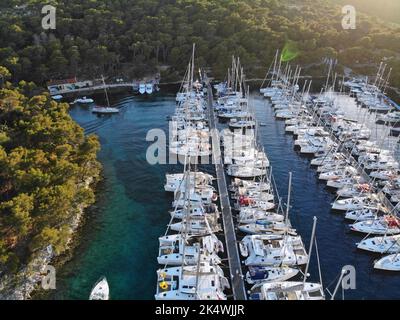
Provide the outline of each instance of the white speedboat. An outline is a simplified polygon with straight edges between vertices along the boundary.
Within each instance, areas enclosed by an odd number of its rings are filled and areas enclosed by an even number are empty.
[[[252,285],[260,283],[269,282],[281,281],[285,281],[294,277],[299,273],[299,269],[286,267],[264,267],[257,266],[253,267],[249,267],[249,271],[246,274],[246,279],[247,283]]]
[[[89,104],[94,103],[94,100],[90,98],[84,97],[80,98],[75,99],[73,103],[76,104]]]
[[[92,108],[92,112],[98,114],[114,114],[119,113],[119,109],[118,108],[110,107],[96,106]]]
[[[146,84],[144,83],[140,83],[139,86],[139,92],[140,94],[144,94],[146,91]]]
[[[147,94],[152,94],[153,92],[153,84],[151,83],[147,83],[145,87],[145,90]]]
[[[90,294],[89,300],[109,300],[109,286],[106,278],[104,277],[102,277],[95,285],[92,290]]]
[[[53,98],[51,99],[58,101],[64,98],[63,97],[62,95],[55,95],[51,97]]]
[[[280,282],[262,283],[262,284],[253,286],[251,290],[249,299],[252,300],[320,300],[324,300],[325,298],[324,291],[322,285],[318,283],[282,281]]]
[[[400,254],[396,253],[397,254],[392,254],[384,257],[380,259],[374,263],[374,268],[377,269],[389,271],[400,271]]]

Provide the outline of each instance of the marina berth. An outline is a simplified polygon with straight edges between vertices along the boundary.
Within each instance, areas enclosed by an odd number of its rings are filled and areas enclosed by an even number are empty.
[[[334,93],[335,83],[330,87],[329,80],[330,66],[326,85],[319,95],[310,95],[305,83],[301,92],[295,87],[296,75],[289,82],[282,80],[288,78],[289,68],[282,70],[275,66],[270,78],[286,85],[265,87],[260,91],[263,96],[270,99],[276,118],[289,117],[285,121],[285,132],[293,134],[295,147],[299,153],[313,157],[310,164],[316,168],[319,177],[337,196],[332,205],[332,210],[343,212],[344,218],[355,222],[349,226],[351,230],[367,234],[367,238],[358,244],[360,249],[383,254],[385,250],[396,254],[398,245],[389,239],[399,234],[399,221],[397,208],[391,205],[400,201],[399,167],[396,148],[384,143],[398,126],[399,115],[383,98],[378,86],[368,84],[368,79],[344,82],[361,105],[368,109],[363,118],[355,119],[338,101]],[[385,125],[381,138],[377,136],[377,129],[369,123]],[[389,264],[387,259],[378,267],[389,266],[395,268],[396,262]],[[377,80],[380,76],[381,65],[377,75]],[[382,236],[368,238],[372,234]]]

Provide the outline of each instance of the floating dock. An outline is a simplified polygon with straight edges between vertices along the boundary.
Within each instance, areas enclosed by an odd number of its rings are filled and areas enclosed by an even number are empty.
[[[222,163],[220,143],[218,131],[216,127],[216,119],[213,106],[213,94],[211,86],[208,80],[206,82],[207,86],[208,100],[209,124],[212,141],[212,155],[215,166],[217,180],[222,214],[225,238],[230,272],[231,284],[234,300],[247,300],[246,290],[244,284],[240,258],[237,244],[236,233],[233,220],[226,180],[223,163]]]

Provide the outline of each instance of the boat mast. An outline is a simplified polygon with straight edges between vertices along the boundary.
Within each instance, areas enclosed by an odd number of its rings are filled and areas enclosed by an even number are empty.
[[[288,191],[288,195],[286,211],[285,222],[286,226],[288,226],[289,220],[289,212],[290,204],[291,190],[292,176],[292,172],[289,172],[289,180]]]
[[[304,274],[303,283],[303,288],[305,284],[307,279],[309,266],[310,263],[313,246],[315,235],[316,225],[317,221],[317,217],[315,216],[314,215],[313,221],[313,225],[311,237],[310,244],[310,246],[308,254],[308,259],[306,267]]]
[[[110,107],[110,104],[108,95],[106,86],[104,77],[102,74],[101,77],[103,85],[106,98],[107,102],[107,106]]]

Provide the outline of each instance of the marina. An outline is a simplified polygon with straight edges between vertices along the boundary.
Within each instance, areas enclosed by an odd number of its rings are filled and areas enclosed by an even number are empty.
[[[99,0],[50,2],[9,0],[0,5],[1,27],[0,48],[0,300],[60,300],[109,301],[126,300],[153,317],[244,316],[270,315],[271,301],[399,300],[400,274],[400,65],[399,0],[384,0],[384,6],[373,0],[340,0],[114,1]]]
[[[157,262],[161,268],[157,273],[157,287],[160,293],[168,292],[174,278],[180,278],[181,285],[185,283],[193,288],[180,297],[178,291],[165,299],[314,299],[331,298],[325,290],[333,291],[343,266],[348,264],[356,266],[358,289],[344,292],[345,298],[375,297],[376,291],[371,290],[370,283],[376,288],[386,285],[385,292],[391,295],[390,284],[381,280],[389,278],[395,282],[393,275],[376,273],[371,265],[375,258],[364,254],[365,250],[383,252],[352,232],[350,227],[344,224],[341,215],[330,213],[333,203],[340,204],[339,200],[360,198],[361,207],[342,207],[346,217],[352,217],[354,226],[362,215],[368,218],[376,217],[382,208],[372,207],[366,210],[363,194],[369,194],[368,175],[353,157],[350,151],[343,150],[344,157],[352,156],[348,164],[327,160],[330,154],[321,143],[331,137],[332,142],[327,144],[329,150],[344,142],[330,132],[324,134],[325,124],[294,128],[297,136],[301,136],[297,143],[285,129],[296,124],[293,118],[284,121],[276,119],[276,113],[267,99],[248,92],[241,99],[239,93],[221,93],[217,84],[213,94],[211,86],[192,80],[196,95],[186,94],[194,101],[187,104],[185,94],[178,94],[175,98],[169,97],[169,108],[164,110],[164,116],[178,121],[178,142],[171,150],[186,159],[179,167],[168,165],[164,168],[166,183],[159,189],[167,191],[167,195],[161,197],[164,202],[164,210],[159,209],[169,233],[163,233],[164,226],[158,224],[159,245]],[[274,262],[253,262],[251,252],[255,243],[260,240],[266,244],[272,241],[286,248],[280,259],[288,267],[282,268]],[[352,174],[360,174],[365,180],[338,188],[342,197],[338,198],[318,180],[338,183],[346,170]],[[222,117],[217,123],[217,116],[229,108],[237,108],[243,123],[240,134],[230,127],[231,119]],[[319,217],[316,232],[319,242],[318,261],[308,259],[309,244],[316,243],[311,234],[313,216]],[[393,250],[388,250],[391,265],[395,265],[397,256],[392,238],[384,231],[375,235],[383,238],[382,243]],[[186,128],[191,134],[184,133],[182,124],[176,116],[169,116],[181,104],[179,114],[187,117],[192,124]],[[94,132],[100,132],[114,123],[113,118],[95,120],[105,123],[98,127],[92,125]],[[212,164],[191,164],[194,158],[200,158],[199,154],[213,158]],[[245,146],[244,153],[238,153],[235,146],[229,143],[239,137]],[[223,291],[210,295],[209,281],[215,281]],[[210,132],[209,141],[187,137],[202,136],[195,131]],[[123,107],[132,100],[126,99],[121,101],[122,113],[115,117],[124,117],[129,108]],[[113,294],[113,276],[108,276],[112,298],[118,297],[118,285]],[[348,97],[342,94],[329,93],[336,101],[347,101]],[[303,149],[304,156],[299,157],[299,153],[304,147],[304,141],[312,141],[310,152]],[[375,264],[377,268],[391,270],[386,260]],[[292,191],[287,189],[289,171],[293,174]],[[304,272],[310,273],[306,283],[312,283],[311,287],[303,287]],[[332,248],[330,241],[337,238],[339,233],[344,242],[336,241]],[[271,297],[271,287],[275,293],[278,287],[282,295]],[[154,297],[152,290],[147,290],[147,298]],[[355,251],[354,246],[359,240],[361,249]],[[296,260],[296,264],[290,265],[291,254]],[[311,114],[311,119],[321,120],[320,116]],[[244,86],[232,92],[245,92]],[[310,162],[310,154],[319,155]],[[296,295],[285,295],[293,289]],[[356,168],[343,170],[343,165]],[[219,152],[210,152],[215,147],[219,148]],[[243,135],[243,129],[253,134]],[[342,156],[331,151],[339,160]],[[330,177],[339,169],[334,180]],[[175,196],[171,203],[170,196],[171,192]],[[263,125],[251,125],[252,121]],[[289,212],[286,203],[291,203]],[[185,111],[189,105],[191,112]],[[208,278],[213,273],[214,280]],[[273,287],[267,283],[277,283]],[[175,251],[180,256],[174,257]]]

